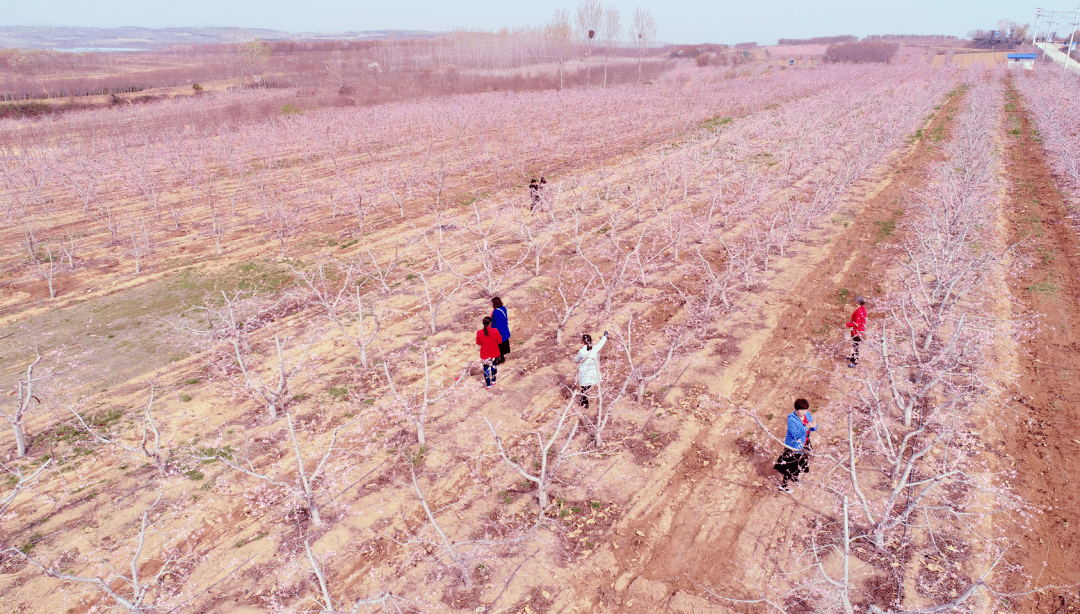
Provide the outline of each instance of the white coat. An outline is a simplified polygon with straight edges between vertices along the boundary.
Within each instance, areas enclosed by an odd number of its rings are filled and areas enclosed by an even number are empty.
[[[586,345],[579,349],[573,360],[579,364],[577,378],[579,386],[592,386],[596,385],[600,382],[601,378],[598,358],[598,354],[606,342],[607,337],[603,336],[599,342],[593,346],[591,352]]]

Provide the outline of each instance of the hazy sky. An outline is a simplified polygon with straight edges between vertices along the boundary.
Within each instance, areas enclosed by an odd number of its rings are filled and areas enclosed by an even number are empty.
[[[332,33],[353,30],[413,29],[443,31],[461,27],[489,29],[543,24],[558,7],[574,12],[577,0],[490,1],[484,0],[3,0],[0,25],[50,25],[103,27],[130,26],[159,27],[208,26],[264,28],[296,32]],[[1001,18],[1024,23],[1034,23],[1035,5],[1003,0],[770,0],[728,1],[706,0],[680,1],[639,0],[607,1],[621,10],[625,24],[638,4],[650,10],[657,23],[659,40],[676,43],[713,42],[722,43],[755,42],[770,44],[781,38],[799,38],[844,34],[945,34],[962,36],[974,29],[994,29]],[[1071,7],[1043,6],[1067,10]]]

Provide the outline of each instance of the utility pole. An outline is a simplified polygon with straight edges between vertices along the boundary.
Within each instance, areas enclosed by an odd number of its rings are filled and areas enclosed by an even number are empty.
[[[1072,33],[1071,31],[1069,42],[1066,47],[1066,57],[1063,70],[1067,73],[1067,68],[1071,57],[1072,49],[1072,45],[1078,23],[1080,20],[1080,5],[1078,5],[1072,26]]]
[[[1036,11],[1036,16],[1035,25],[1033,29],[1032,45],[1034,46],[1036,42],[1037,36],[1037,31],[1039,19],[1041,16],[1041,11],[1042,11],[1041,7],[1037,7]]]

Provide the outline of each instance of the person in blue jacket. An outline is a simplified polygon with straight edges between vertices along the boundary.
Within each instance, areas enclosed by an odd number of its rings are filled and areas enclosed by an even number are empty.
[[[499,331],[502,340],[499,345],[500,357],[496,358],[493,364],[498,365],[505,362],[505,358],[510,352],[510,338],[511,334],[508,324],[508,312],[500,297],[494,297],[492,300],[493,311],[491,315],[492,321],[492,326]]]
[[[810,432],[818,430],[813,418],[809,411],[809,402],[802,398],[795,400],[794,410],[787,418],[787,431],[784,443],[784,450],[773,467],[782,474],[782,481],[779,487],[781,491],[791,493],[789,482],[799,483],[799,473],[809,472]]]

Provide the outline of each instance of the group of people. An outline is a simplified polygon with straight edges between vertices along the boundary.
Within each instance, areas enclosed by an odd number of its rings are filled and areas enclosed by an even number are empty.
[[[791,485],[799,482],[799,476],[810,471],[809,463],[811,451],[810,433],[818,429],[810,410],[809,401],[800,397],[794,403],[794,411],[787,417],[787,430],[782,453],[773,467],[782,475],[779,490],[792,493]],[[504,363],[510,351],[510,333],[507,308],[500,297],[494,297],[492,301],[493,312],[482,320],[483,328],[476,332],[476,344],[480,346],[480,357],[482,362],[485,385],[489,389],[497,383],[498,365]],[[606,343],[609,334],[605,331],[599,342],[594,345],[591,335],[582,334],[582,346],[572,360],[578,365],[577,383],[580,387],[580,404],[584,409],[589,407],[588,390],[600,383],[599,353]],[[867,322],[866,298],[857,295],[855,301],[858,306],[845,326],[849,331],[852,343],[852,352],[848,357],[848,368],[858,367],[859,349]]]
[[[497,384],[498,365],[504,363],[511,350],[510,341],[511,334],[508,322],[508,311],[500,297],[493,297],[492,302],[493,312],[482,319],[482,328],[476,332],[476,343],[480,348],[480,356],[483,368],[485,387],[490,389]],[[585,408],[589,407],[588,390],[601,382],[598,356],[608,337],[609,332],[605,331],[599,342],[594,345],[590,334],[582,334],[583,346],[574,357],[574,362],[579,365],[577,380],[580,387],[580,405]]]
[[[782,476],[779,488],[782,492],[792,493],[791,484],[799,483],[799,476],[810,471],[809,462],[812,449],[810,438],[810,433],[817,430],[817,426],[812,415],[809,411],[809,402],[802,397],[794,401],[794,411],[787,417],[787,429],[783,450],[774,467]],[[852,354],[848,356],[848,367],[857,368],[859,356],[859,348],[867,321],[866,298],[857,295],[855,301],[858,306],[845,326],[849,329],[852,342]]]
[[[511,351],[510,340],[511,335],[508,323],[508,312],[500,297],[493,297],[492,302],[493,310],[491,316],[484,317],[482,321],[483,328],[476,333],[476,344],[480,346],[480,356],[483,366],[485,385],[489,389],[496,384],[498,370],[497,366],[505,362],[505,358]]]

